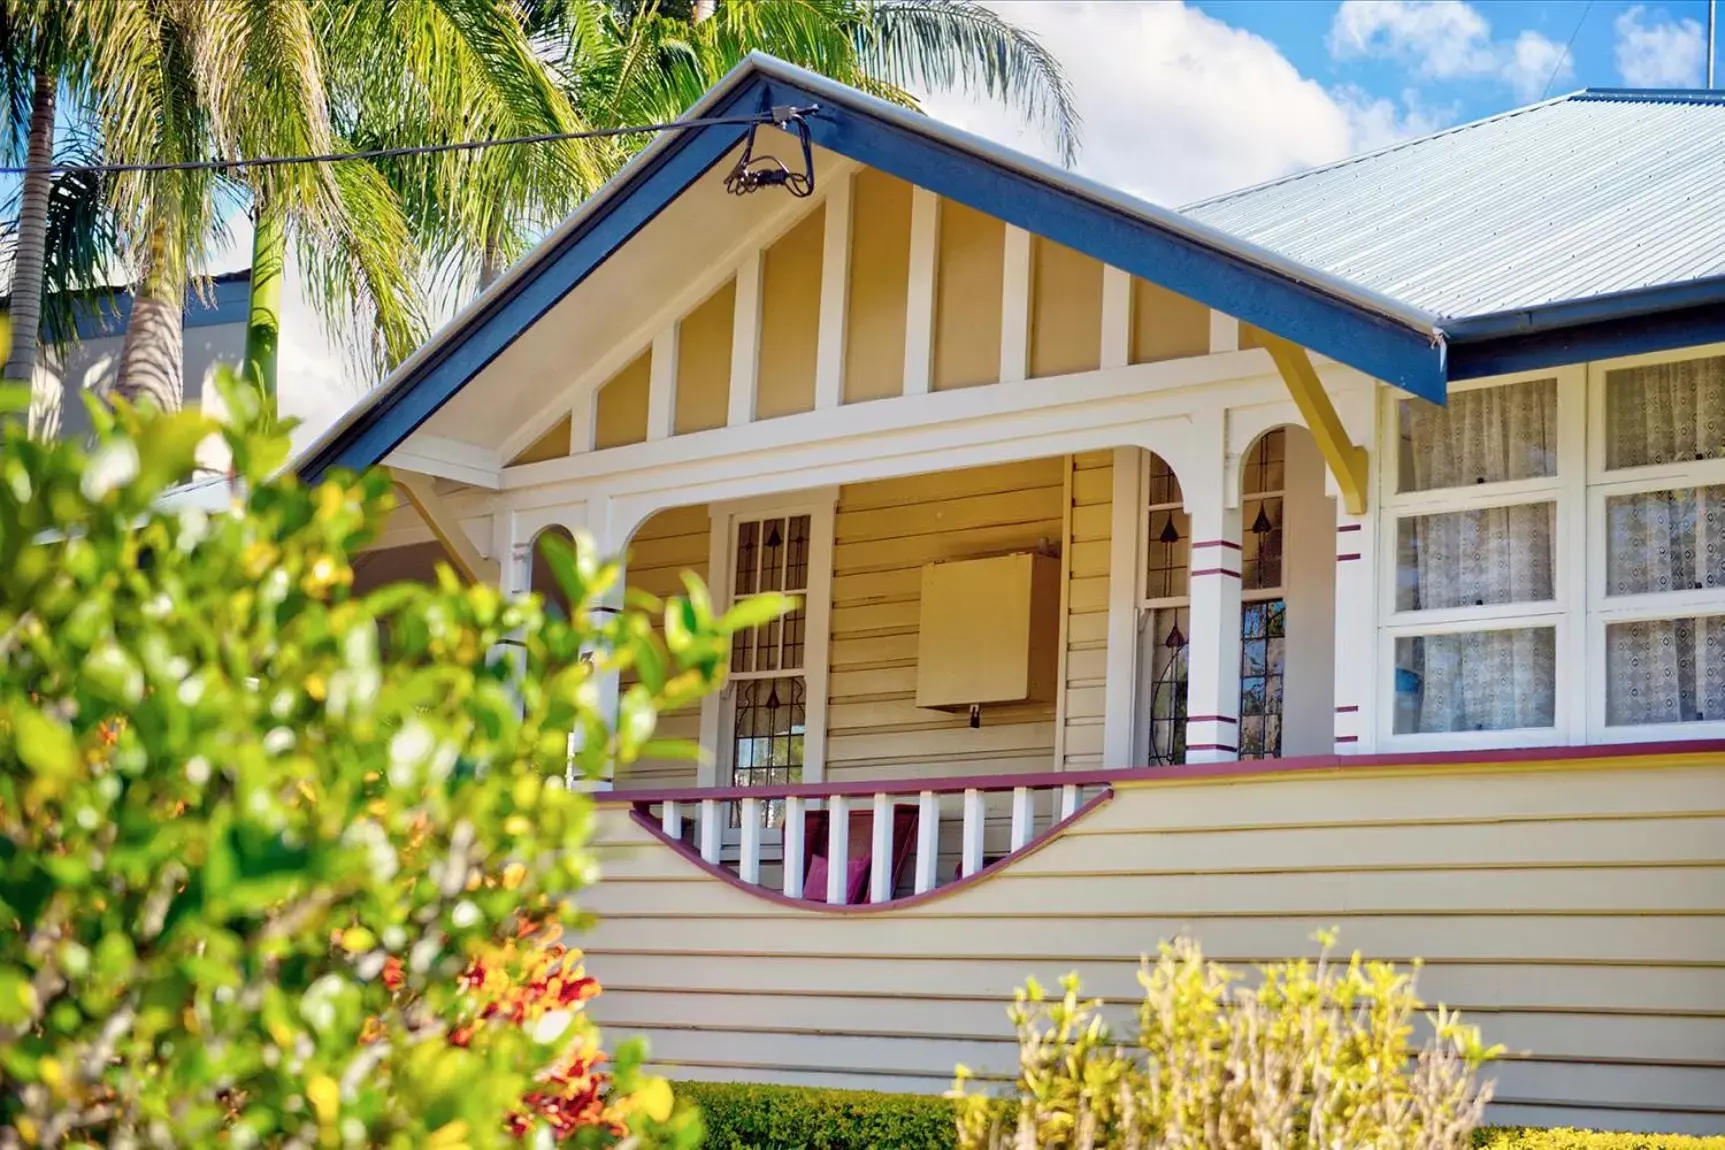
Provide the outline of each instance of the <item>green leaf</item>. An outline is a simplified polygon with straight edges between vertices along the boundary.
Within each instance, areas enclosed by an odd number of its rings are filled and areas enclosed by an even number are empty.
[[[726,612],[719,622],[720,628],[730,634],[756,627],[781,617],[793,610],[799,601],[796,597],[775,592],[753,595],[739,602]]]
[[[13,719],[19,756],[25,764],[38,774],[53,777],[62,777],[72,774],[80,766],[80,755],[77,742],[71,730],[54,718],[37,709],[27,708],[14,711]]]

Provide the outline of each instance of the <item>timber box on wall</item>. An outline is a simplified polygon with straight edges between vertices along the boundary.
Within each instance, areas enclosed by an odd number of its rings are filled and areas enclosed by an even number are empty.
[[[1028,552],[994,557],[924,565],[922,570],[916,701],[918,707],[950,711],[966,711],[986,705],[1053,700],[1057,668],[1060,563],[1056,558]]]

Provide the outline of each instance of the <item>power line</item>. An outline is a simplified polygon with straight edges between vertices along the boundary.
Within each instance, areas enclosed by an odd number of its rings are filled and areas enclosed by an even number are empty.
[[[816,105],[798,107],[776,106],[769,111],[746,116],[712,117],[601,129],[427,145],[391,147],[361,151],[310,155],[253,157],[240,159],[126,164],[61,164],[0,167],[0,175],[19,176],[34,173],[57,175],[77,173],[110,174],[211,170],[218,171],[404,157],[455,152],[475,151],[496,147],[550,143],[723,126],[756,126],[771,124],[785,126],[819,110]]]
[[[1549,93],[1550,89],[1561,69],[1565,59],[1569,58],[1572,47],[1593,5],[1593,0],[1588,0],[1563,50],[1560,54],[1545,85],[1540,97],[1542,101]]]

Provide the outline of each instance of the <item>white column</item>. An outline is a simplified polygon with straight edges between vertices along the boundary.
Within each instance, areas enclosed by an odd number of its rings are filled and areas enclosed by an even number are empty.
[[[621,566],[624,561],[623,552],[627,541],[617,537],[611,500],[596,499],[589,504],[586,531],[601,557],[615,556]],[[596,680],[600,714],[608,729],[614,731],[618,722],[620,691],[619,673],[615,669],[602,672]],[[626,577],[626,567],[615,583],[602,597],[597,606],[595,623],[605,622],[604,617],[621,610],[624,606]],[[608,762],[600,779],[595,781],[595,789],[609,790],[615,780],[616,762]]]
[[[1003,248],[1002,313],[999,382],[1017,382],[1027,378],[1029,367],[1033,281],[1034,237],[1023,229],[1008,225],[1005,229]]]
[[[936,310],[939,243],[939,196],[926,189],[913,189],[903,391],[905,395],[924,394],[931,390],[933,343]]]
[[[721,858],[722,836],[721,812],[723,808],[719,801],[714,799],[701,799],[699,805],[698,824],[697,831],[699,850],[702,859],[711,864],[718,864]]]
[[[1011,850],[1016,851],[1028,845],[1034,835],[1034,816],[1033,793],[1029,787],[1015,787],[1012,793],[1011,804]]]
[[[815,409],[836,408],[842,404],[849,286],[854,174],[847,172],[829,180],[825,207],[815,389]]]
[[[1103,287],[1101,313],[1101,345],[1099,366],[1104,369],[1128,366],[1131,351],[1132,327],[1132,278],[1130,273],[1112,266],[1105,266],[1103,272]]]
[[[734,427],[752,423],[755,417],[759,353],[761,296],[764,255],[759,249],[745,255],[739,265],[735,286],[732,355],[727,424]]]
[[[1239,321],[1234,317],[1220,311],[1210,310],[1210,352],[1214,354],[1239,350]]]
[[[805,832],[804,799],[792,796],[785,800],[783,839],[783,894],[790,898],[802,898],[804,883],[804,838]]]
[[[674,431],[674,423],[680,340],[680,322],[673,321],[660,331],[653,341],[650,358],[647,427],[647,440],[660,440],[670,437]]]
[[[889,902],[892,897],[892,860],[894,852],[893,802],[891,796],[877,793],[873,799],[871,852],[870,899],[876,903]]]
[[[742,882],[757,886],[760,879],[761,846],[763,824],[761,800],[757,798],[744,798],[739,802],[740,836],[739,877]]]
[[[825,898],[829,905],[844,905],[846,901],[849,855],[849,814],[847,798],[841,795],[834,795],[828,801],[827,889]]]
[[[986,811],[984,792],[971,788],[963,793],[963,814],[960,871],[961,878],[977,873],[983,866]]]
[[[933,890],[937,882],[938,849],[940,810],[939,796],[931,791],[923,791],[919,796],[917,845],[915,861],[914,892],[919,895]]]
[[[1371,743],[1370,730],[1364,721],[1374,689],[1371,676],[1376,648],[1376,613],[1371,557],[1373,526],[1370,515],[1351,516],[1338,498],[1336,502],[1335,559],[1335,695],[1334,744],[1336,753],[1349,754],[1362,750],[1361,743]]]
[[[1139,536],[1145,523],[1140,469],[1144,464],[1144,451],[1133,446],[1113,451],[1113,473],[1104,702],[1103,767],[1118,770],[1143,762],[1142,752],[1136,749],[1136,730],[1139,588],[1138,584]]]
[[[1241,520],[1239,506],[1228,507],[1227,470],[1234,465],[1226,453],[1225,420],[1218,414],[1214,419],[1195,421],[1194,438],[1201,441],[1201,450],[1193,454],[1196,475],[1180,475],[1191,524],[1190,579],[1190,629],[1188,653],[1187,758],[1189,762],[1231,761],[1237,758],[1241,645]]]

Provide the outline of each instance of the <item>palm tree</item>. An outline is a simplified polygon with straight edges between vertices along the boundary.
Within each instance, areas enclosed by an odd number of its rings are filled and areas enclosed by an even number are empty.
[[[81,36],[90,57],[90,109],[99,123],[109,160],[118,163],[184,162],[206,159],[212,152],[212,133],[199,64],[219,54],[221,46],[211,40],[210,8],[200,0],[84,0],[68,7],[73,34]],[[208,169],[123,173],[114,180],[113,198],[136,273],[131,315],[125,335],[114,393],[135,403],[146,402],[175,411],[183,401],[182,329],[185,294],[211,239],[219,233],[218,195],[232,190]]]

